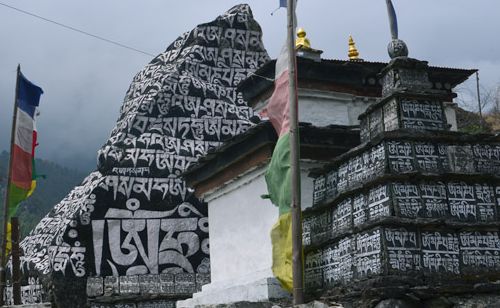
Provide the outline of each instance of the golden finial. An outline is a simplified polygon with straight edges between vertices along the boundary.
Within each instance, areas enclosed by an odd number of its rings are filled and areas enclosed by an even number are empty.
[[[351,35],[349,35],[349,46],[348,55],[350,60],[360,60],[359,55],[359,53],[355,45],[355,43]]]
[[[310,42],[308,38],[306,38],[306,32],[303,28],[299,28],[297,31],[296,48],[297,49],[311,49],[311,47]]]

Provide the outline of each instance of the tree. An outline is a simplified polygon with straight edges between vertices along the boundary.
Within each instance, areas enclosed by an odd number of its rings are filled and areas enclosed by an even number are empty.
[[[500,84],[490,87],[480,84],[479,89],[480,96],[478,100],[478,91],[477,87],[464,86],[455,89],[457,96],[456,101],[458,105],[457,112],[457,125],[459,130],[472,133],[488,132],[500,130]]]

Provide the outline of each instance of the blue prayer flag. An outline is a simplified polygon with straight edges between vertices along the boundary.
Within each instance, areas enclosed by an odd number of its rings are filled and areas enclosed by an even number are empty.
[[[23,73],[19,73],[18,80],[18,94],[17,101],[18,107],[29,115],[34,118],[35,109],[39,104],[40,96],[44,93],[42,89],[34,84],[24,77]]]
[[[389,18],[390,27],[392,38],[393,39],[398,39],[398,31],[397,18],[395,10],[391,0],[386,0],[387,7]]]
[[[282,7],[287,7],[287,0],[280,0],[280,2],[279,6]]]

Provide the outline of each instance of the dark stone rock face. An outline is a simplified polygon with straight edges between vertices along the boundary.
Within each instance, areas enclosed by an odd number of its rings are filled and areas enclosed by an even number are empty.
[[[417,308],[418,306],[403,300],[397,299],[388,299],[382,301],[375,306],[375,308]]]
[[[98,169],[91,174],[50,212],[22,242],[22,297],[24,304],[51,300],[61,307],[84,307],[88,296],[97,300],[135,295],[136,299],[164,295],[174,299],[188,296],[210,280],[208,222],[206,204],[194,197],[193,191],[178,176],[200,157],[226,140],[247,130],[252,124],[253,111],[236,90],[236,85],[269,60],[261,39],[262,32],[248,5],[238,5],[212,21],[183,34],[135,76],[125,97],[120,116],[108,140],[98,152]],[[7,301],[11,301],[11,288],[7,288]]]

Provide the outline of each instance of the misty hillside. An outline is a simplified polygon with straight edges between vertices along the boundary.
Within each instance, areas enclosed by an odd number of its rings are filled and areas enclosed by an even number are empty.
[[[45,178],[39,178],[37,182],[37,187],[32,196],[23,202],[18,211],[18,215],[21,227],[22,238],[35,226],[41,218],[47,214],[59,201],[63,199],[72,188],[83,180],[86,174],[79,171],[69,169],[52,162],[46,160],[36,159],[36,167],[38,175],[45,175]],[[2,193],[1,199],[2,205],[2,212],[0,220],[3,220],[3,207],[4,197],[3,192],[5,191],[7,174],[7,166],[9,158],[8,152],[4,151],[0,153],[0,190]]]

